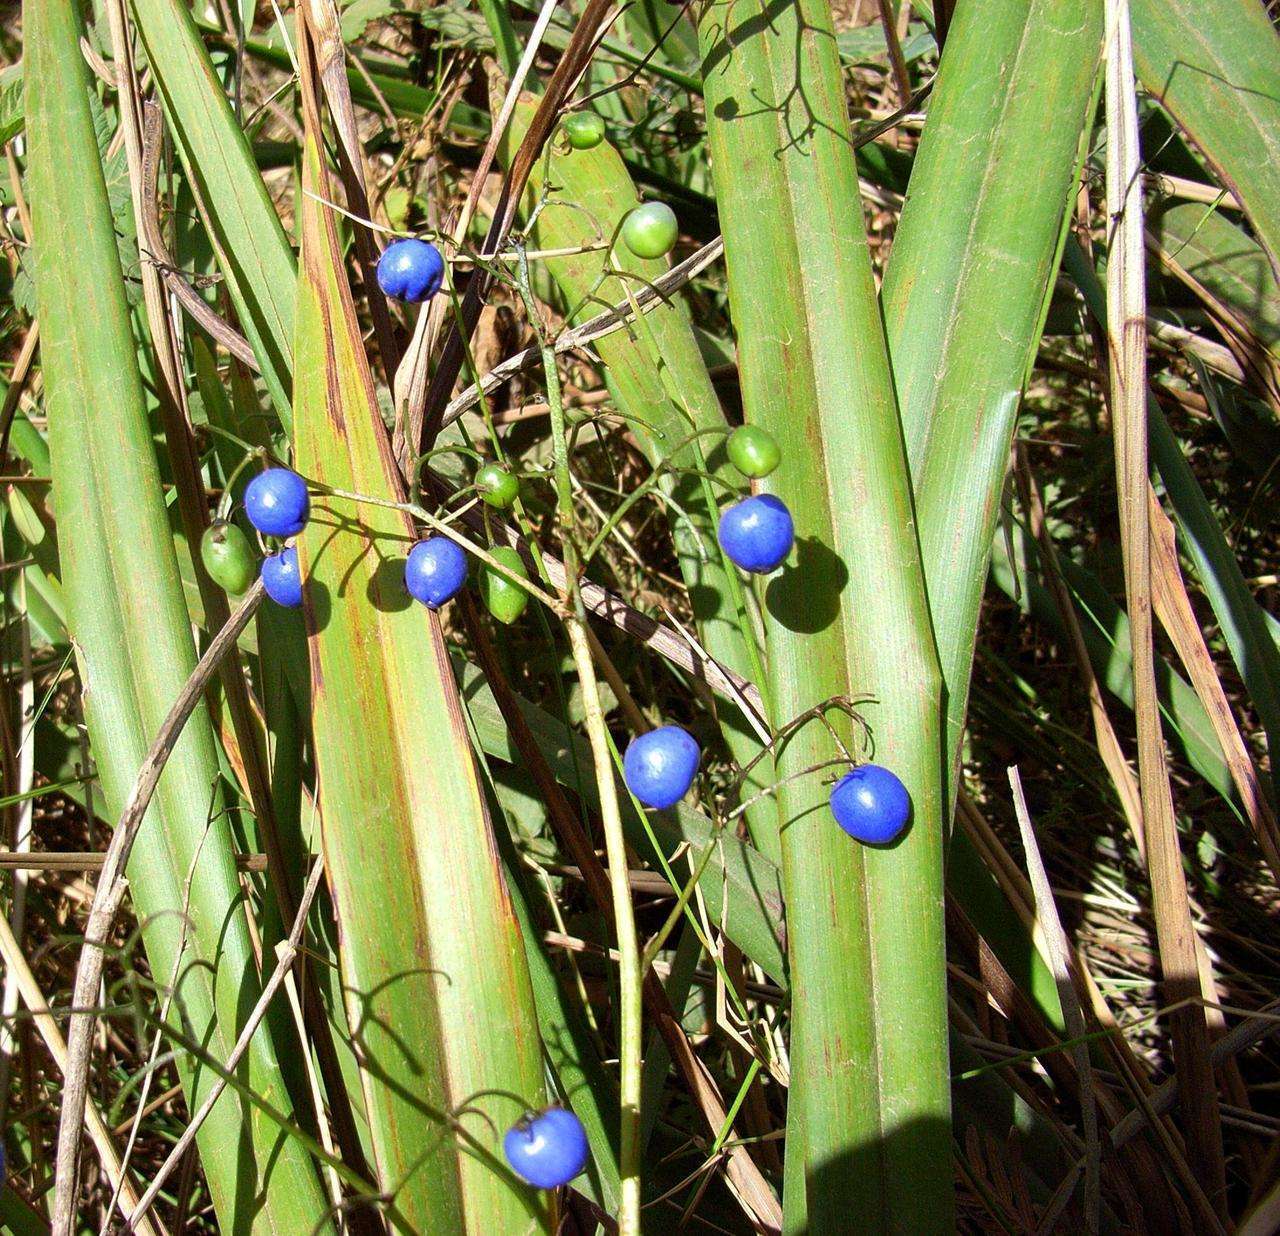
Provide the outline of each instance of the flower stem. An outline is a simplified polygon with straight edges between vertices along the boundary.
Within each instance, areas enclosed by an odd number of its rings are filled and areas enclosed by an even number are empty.
[[[573,504],[565,414],[554,350],[542,331],[530,287],[527,262],[521,250],[518,281],[530,322],[538,333],[551,424],[558,521],[561,533],[569,604],[565,622],[582,692],[585,724],[591,748],[604,832],[619,958],[620,1016],[620,1160],[621,1200],[618,1218],[620,1236],[640,1236],[640,1206],[639,1125],[642,1072],[642,968],[628,875],[626,850],[609,740],[588,638],[586,614],[579,584],[579,556],[574,534]]]

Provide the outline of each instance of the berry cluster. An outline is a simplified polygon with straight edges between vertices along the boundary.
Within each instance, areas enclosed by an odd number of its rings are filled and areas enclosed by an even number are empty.
[[[584,1169],[588,1155],[587,1138],[579,1119],[565,1108],[555,1106],[523,1116],[504,1136],[504,1153],[515,1174],[538,1189],[565,1186]],[[682,727],[668,723],[636,737],[626,749],[622,770],[626,787],[643,806],[661,811],[675,806],[691,789],[702,755],[697,741]],[[884,845],[893,842],[908,824],[912,805],[906,787],[891,770],[875,764],[859,764],[833,786],[829,807],[838,826],[863,844]],[[718,523],[718,541],[727,559],[752,574],[770,574],[782,565],[795,543],[794,521],[786,503],[771,493],[754,493],[725,508]],[[288,468],[271,467],[254,477],[245,488],[244,508],[251,525],[263,536],[282,540],[301,533],[310,515],[310,499],[304,479]],[[458,543],[446,535],[431,535],[412,545],[405,563],[405,588],[414,599],[435,611],[457,595],[469,579],[468,557]],[[436,247],[415,238],[391,243],[378,261],[377,280],[385,295],[411,303],[422,303],[440,290],[445,262]],[[237,525],[220,519],[207,530],[202,543],[202,559],[211,578],[230,593],[243,594],[254,578],[253,552],[248,539]],[[528,592],[514,581],[529,578],[525,563],[514,547],[493,547],[478,579],[481,596],[492,615],[503,624],[515,623],[528,604]],[[649,201],[628,213],[620,228],[621,239],[636,257],[655,260],[671,252],[679,235],[676,217],[667,205]],[[745,424],[729,434],[725,450],[732,465],[751,481],[769,477],[779,466],[783,455],[777,441],[763,428]],[[302,605],[303,583],[296,548],[287,544],[263,558],[259,569],[266,594],[283,607]],[[476,472],[473,485],[483,502],[498,511],[513,507],[520,495],[520,478],[499,463],[485,462]],[[570,148],[591,150],[605,138],[604,121],[593,112],[578,112],[566,118],[562,129]]]

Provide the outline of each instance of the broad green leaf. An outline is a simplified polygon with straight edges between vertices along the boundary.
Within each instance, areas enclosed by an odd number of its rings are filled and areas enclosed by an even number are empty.
[[[349,0],[341,5],[341,31],[344,42],[352,43],[364,36],[367,26],[372,22],[378,21],[405,9],[402,0]]]
[[[930,602],[947,689],[948,753],[952,763],[959,757],[981,596],[1024,381],[1034,360],[1058,258],[1063,217],[1075,179],[1102,39],[1102,9],[1072,0],[998,0],[990,5],[960,5],[950,30],[883,285],[884,316],[911,467]]]
[[[284,425],[289,426],[296,273],[292,251],[250,149],[203,45],[189,6],[179,0],[132,0],[138,29],[186,176],[199,205],[240,326],[258,359],[263,379]]]
[[[29,167],[42,361],[67,613],[79,665],[88,729],[109,814],[120,812],[146,750],[193,668],[195,656],[137,368],[108,196],[95,139],[88,71],[80,51],[77,7],[68,0],[40,0],[25,7]],[[179,969],[173,1016],[217,1058],[225,1060],[258,993],[257,972],[219,786],[218,762],[209,715],[198,707],[172,753],[135,847],[128,872],[152,972],[162,984]],[[198,1145],[222,1229],[298,1233],[323,1222],[328,1206],[308,1155],[258,1109],[227,1091],[200,1130]],[[268,1029],[254,1035],[244,1066],[245,1083],[283,1111],[289,1103]],[[189,1109],[197,1107],[214,1078],[181,1051],[177,1058]],[[200,877],[191,882],[183,952],[182,906],[197,853]]]
[[[723,235],[746,419],[770,430],[782,445],[783,463],[762,487],[790,504],[798,544],[791,563],[763,585],[771,719],[775,730],[835,697],[871,696],[861,711],[874,730],[876,759],[899,773],[913,796],[913,823],[899,843],[879,851],[853,843],[831,821],[823,775],[813,773],[782,782],[778,792],[792,997],[791,1061],[784,1205],[788,1230],[844,1233],[853,1214],[868,1230],[942,1231],[950,1227],[951,1183],[937,1168],[950,1154],[942,889],[943,770],[940,676],[928,614],[903,440],[862,222],[843,77],[825,0],[802,0],[782,8],[751,2],[708,4],[699,22],[709,150]],[[783,743],[776,769],[781,778],[841,757],[827,728],[811,719]],[[853,741],[849,718],[834,710],[830,718],[847,746]]]
[[[877,21],[866,25],[838,32],[836,39],[842,60],[847,63],[861,65],[887,63],[889,56],[883,28]],[[904,62],[909,64],[937,50],[933,35],[920,23],[913,23],[908,35],[901,45]]]
[[[1243,206],[1280,278],[1280,88],[1280,38],[1262,0],[1131,0],[1135,68],[1143,87],[1161,102]]]
[[[412,603],[403,588],[403,554],[415,531],[406,516],[383,507],[321,497],[300,540],[312,677],[312,721],[326,860],[342,930],[340,956],[352,1035],[358,1044],[379,1185],[394,1196],[393,1224],[401,1231],[523,1232],[543,1229],[551,1217],[539,1196],[516,1180],[501,1158],[501,1134],[525,1110],[543,1103],[542,1061],[522,934],[508,895],[438,618]],[[295,398],[296,463],[304,474],[328,486],[387,500],[399,485],[341,258],[334,213],[313,195],[332,199],[317,148],[318,110],[305,99],[303,254],[298,297]]]

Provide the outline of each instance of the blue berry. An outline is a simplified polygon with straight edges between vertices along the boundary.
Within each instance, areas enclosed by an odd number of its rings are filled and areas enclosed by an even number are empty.
[[[700,749],[696,741],[680,726],[666,725],[640,735],[629,744],[624,757],[624,778],[628,788],[646,806],[662,809],[672,806],[686,794],[696,773],[700,757]]]
[[[258,531],[268,536],[287,537],[299,533],[306,523],[310,509],[310,501],[305,480],[296,473],[286,468],[274,467],[258,474],[249,481],[244,494],[244,506],[247,517]]]
[[[388,297],[416,304],[430,299],[441,287],[445,268],[442,255],[435,246],[418,239],[410,238],[395,241],[386,248],[379,259],[376,273],[379,286]]]
[[[302,580],[296,548],[288,546],[276,554],[265,557],[262,562],[260,572],[267,595],[279,605],[290,608],[300,607],[302,603]]]
[[[911,810],[910,796],[903,782],[890,770],[875,764],[864,764],[852,770],[837,782],[831,793],[830,806],[834,818],[842,829],[857,840],[870,844],[883,844],[893,841],[907,824]]]
[[[776,569],[788,555],[794,542],[794,525],[789,509],[779,498],[767,493],[747,498],[728,508],[721,516],[718,533],[721,546],[732,561],[745,570],[755,573],[769,573]]]
[[[419,542],[410,549],[405,566],[405,584],[410,595],[430,608],[436,609],[452,599],[463,586],[467,578],[468,566],[466,554],[454,541],[444,536],[433,536]]]
[[[523,1117],[505,1133],[503,1147],[508,1163],[519,1177],[538,1188],[550,1189],[565,1185],[582,1172],[588,1158],[588,1144],[582,1124],[573,1113],[563,1108],[553,1106],[536,1115],[530,1114]]]

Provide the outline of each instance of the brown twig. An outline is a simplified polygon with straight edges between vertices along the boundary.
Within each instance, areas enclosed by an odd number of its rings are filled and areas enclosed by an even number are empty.
[[[152,263],[185,312],[211,337],[245,365],[257,372],[258,364],[252,348],[246,339],[210,308],[189,284],[176,265],[164,241],[157,214],[159,163],[163,119],[159,107],[153,103],[147,103],[144,114],[141,198],[144,206],[141,217],[144,260]]]
[[[87,872],[101,870],[106,858],[106,851],[0,851],[0,870],[61,871]],[[237,870],[245,872],[262,872],[268,870],[268,859],[264,853],[236,853],[234,857]]]
[[[905,105],[911,96],[910,78],[896,27],[890,0],[878,0],[879,15],[886,42],[891,67],[901,104]]]

